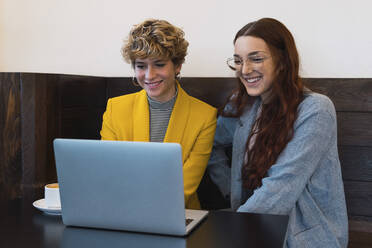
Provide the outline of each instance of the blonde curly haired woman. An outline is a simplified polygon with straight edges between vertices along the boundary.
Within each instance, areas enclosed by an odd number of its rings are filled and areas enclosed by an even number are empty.
[[[200,209],[200,204],[196,192],[205,170],[212,148],[216,124],[216,109],[209,105],[197,99],[190,96],[181,88],[177,78],[179,74],[187,52],[188,43],[184,38],[184,32],[166,21],[149,19],[133,27],[122,49],[122,54],[125,60],[132,65],[135,74],[134,81],[144,89],[138,92],[109,99],[106,110],[103,116],[103,122],[101,132],[101,139],[108,140],[167,142],[179,143],[182,147],[185,203],[185,208]]]

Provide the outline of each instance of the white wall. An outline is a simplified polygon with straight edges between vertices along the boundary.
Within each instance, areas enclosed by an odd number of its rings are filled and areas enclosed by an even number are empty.
[[[189,52],[182,70],[182,77],[226,77],[234,75],[226,68],[225,61],[233,52],[232,40],[237,30],[247,23],[262,17],[273,17],[283,22],[292,32],[296,39],[302,61],[302,75],[306,77],[372,78],[372,18],[370,14],[372,2],[368,0],[313,0],[309,1],[273,0],[252,1],[248,0],[224,0],[220,1],[206,0],[189,0],[185,1],[167,0],[150,1],[146,0],[135,1],[121,0],[0,0],[0,72],[40,72],[108,76],[132,76],[132,69],[121,59],[120,50],[122,42],[132,25],[140,22],[149,17],[165,19],[178,26],[183,28],[190,43]]]

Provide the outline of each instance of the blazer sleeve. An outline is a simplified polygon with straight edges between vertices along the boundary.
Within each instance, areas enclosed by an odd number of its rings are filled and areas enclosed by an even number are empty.
[[[230,197],[231,179],[231,157],[228,156],[226,150],[232,147],[233,137],[236,125],[236,118],[229,118],[220,116],[217,121],[217,125],[214,139],[213,148],[210,159],[208,163],[207,171],[211,179],[218,187],[223,196],[227,199]]]
[[[212,148],[213,143],[213,139],[216,127],[216,110],[214,109],[210,114],[208,118],[205,122],[190,152],[189,157],[185,160],[183,168],[184,178],[184,184],[185,204],[189,201],[191,195],[195,193],[199,185],[205,171],[210,155]]]
[[[103,115],[102,128],[100,132],[101,138],[101,140],[117,140],[117,135],[116,137],[114,126],[113,128],[113,124],[112,117],[113,119],[112,112],[112,99],[108,99],[106,110]]]
[[[259,213],[282,214],[287,215],[292,210],[315,170],[316,170],[321,160],[329,150],[332,144],[336,143],[337,129],[336,117],[334,107],[331,100],[322,98],[320,102],[314,102],[305,106],[304,110],[299,112],[299,116],[295,123],[294,136],[280,155],[275,164],[269,169],[268,174],[262,181],[262,186],[256,189],[253,194],[238,210],[241,212],[254,212]]]

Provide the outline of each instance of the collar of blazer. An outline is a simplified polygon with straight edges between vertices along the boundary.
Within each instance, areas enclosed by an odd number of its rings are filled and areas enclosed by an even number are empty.
[[[189,96],[180,86],[177,81],[178,93],[177,98],[172,111],[167,130],[165,135],[164,142],[181,143],[185,128],[189,117],[190,107],[190,101]],[[134,102],[133,111],[133,136],[135,141],[149,141],[149,131],[150,127],[149,114],[149,106],[145,89],[141,90],[137,96]]]

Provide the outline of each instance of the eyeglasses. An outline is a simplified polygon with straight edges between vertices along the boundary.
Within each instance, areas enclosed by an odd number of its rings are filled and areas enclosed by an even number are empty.
[[[226,62],[230,69],[237,71],[241,70],[244,64],[244,63],[248,63],[256,68],[260,67],[266,59],[271,58],[263,52],[256,52],[253,54],[248,55],[246,60],[245,60],[239,56],[235,55],[231,58],[228,58]]]

